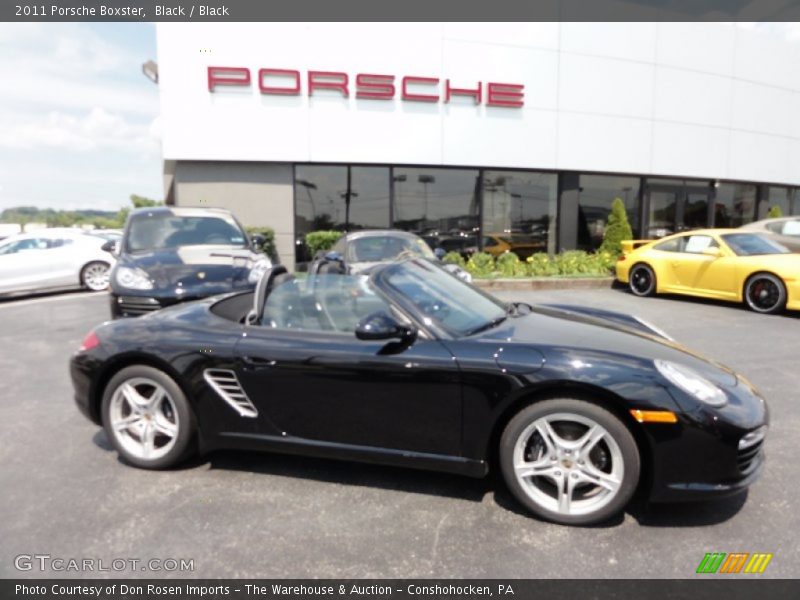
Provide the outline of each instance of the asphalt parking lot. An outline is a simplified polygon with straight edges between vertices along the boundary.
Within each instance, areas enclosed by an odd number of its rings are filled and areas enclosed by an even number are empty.
[[[169,472],[148,472],[121,465],[102,432],[78,413],[73,403],[66,362],[90,328],[108,315],[107,295],[82,293],[0,302],[0,465],[0,577],[81,575],[77,574],[15,570],[14,557],[20,554],[44,554],[65,558],[194,558],[195,573],[147,573],[151,576],[240,577],[567,577],[590,578],[619,577],[690,578],[706,552],[770,552],[775,555],[762,577],[800,577],[799,511],[800,469],[796,448],[800,425],[799,317],[761,316],[724,304],[670,298],[638,299],[619,289],[502,293],[503,298],[538,302],[553,301],[592,305],[638,314],[666,330],[679,341],[742,372],[761,389],[770,404],[772,424],[767,443],[768,462],[764,476],[746,495],[711,503],[636,507],[619,519],[596,528],[570,528],[541,522],[524,514],[495,477],[479,480],[410,470],[268,454],[221,452]],[[142,575],[128,571],[111,575]]]

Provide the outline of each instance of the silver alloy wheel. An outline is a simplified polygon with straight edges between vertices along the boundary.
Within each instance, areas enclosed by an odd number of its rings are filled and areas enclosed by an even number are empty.
[[[112,396],[109,409],[109,420],[112,434],[123,448],[133,456],[146,461],[156,460],[167,454],[176,443],[180,424],[175,402],[163,386],[151,379],[140,376],[125,381],[117,387]]]
[[[110,276],[110,268],[107,264],[99,262],[95,262],[87,265],[82,272],[82,283],[88,288],[93,291],[100,291],[104,290],[109,286]]]
[[[513,459],[514,472],[518,482],[530,499],[543,508],[564,515],[584,515],[596,512],[608,504],[617,496],[624,478],[624,463],[620,447],[607,430],[591,419],[577,414],[564,412],[548,415],[535,420],[522,431],[514,446]]]

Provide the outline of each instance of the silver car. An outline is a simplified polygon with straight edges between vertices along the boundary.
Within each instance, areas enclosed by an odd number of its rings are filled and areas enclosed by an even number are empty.
[[[110,269],[114,262],[113,256],[101,249],[106,240],[99,236],[89,235],[79,231],[42,229],[29,233],[15,235],[0,241],[0,294],[37,291],[60,288],[83,287],[93,291],[101,291],[108,287]]]
[[[364,230],[344,235],[330,250],[335,253],[343,259],[349,273],[358,273],[380,263],[407,258],[423,258],[439,262],[440,258],[422,238],[412,233],[398,230]],[[440,263],[445,270],[466,282],[471,283],[472,279],[471,274],[457,265]]]
[[[785,246],[795,253],[800,253],[800,216],[791,216],[761,220],[743,226],[740,228],[766,234],[772,239]]]

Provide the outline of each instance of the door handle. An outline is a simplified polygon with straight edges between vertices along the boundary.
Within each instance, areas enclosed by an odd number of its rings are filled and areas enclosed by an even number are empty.
[[[277,360],[260,357],[256,357],[245,355],[241,357],[242,362],[249,366],[266,367],[271,367],[277,364]]]

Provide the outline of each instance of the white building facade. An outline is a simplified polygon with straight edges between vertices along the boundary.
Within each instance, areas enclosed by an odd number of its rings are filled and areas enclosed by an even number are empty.
[[[167,202],[179,205],[228,207],[247,225],[273,227],[282,261],[289,265],[306,260],[303,236],[313,230],[397,227],[421,234],[432,245],[458,251],[504,243],[537,251],[598,247],[613,199],[622,199],[637,237],[653,237],[695,227],[736,226],[764,216],[773,205],[786,214],[800,212],[800,43],[761,28],[719,23],[600,23],[220,24],[176,23],[158,25],[158,55]]]

